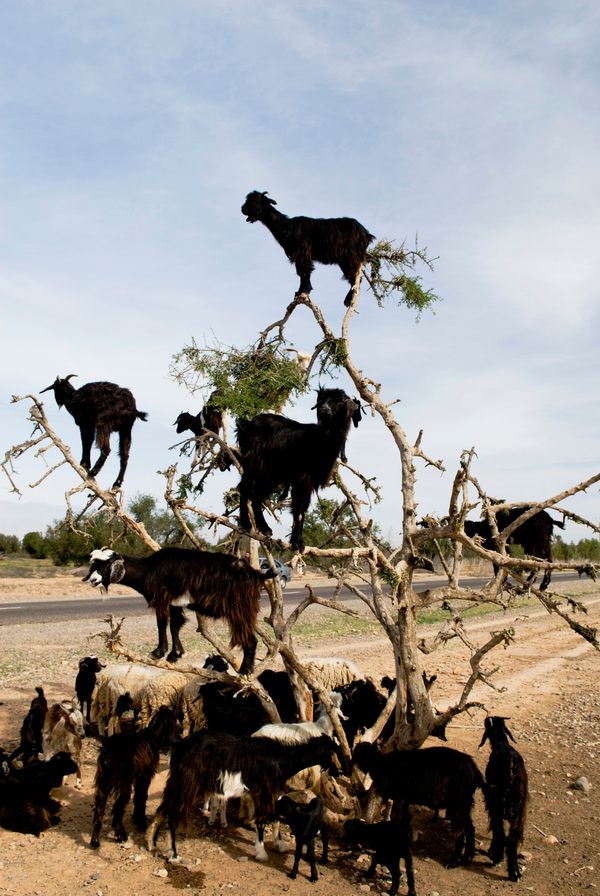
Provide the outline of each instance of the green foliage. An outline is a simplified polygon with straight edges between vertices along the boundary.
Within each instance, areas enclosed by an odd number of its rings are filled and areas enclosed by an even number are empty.
[[[319,369],[321,374],[330,372],[331,368],[340,368],[344,366],[347,360],[348,355],[346,341],[340,338],[324,341],[319,357],[319,361],[320,365]]]
[[[129,511],[136,522],[143,523],[148,534],[163,547],[181,545],[187,543],[187,538],[182,531],[176,519],[168,509],[160,510],[157,499],[153,495],[137,493],[129,503]],[[192,532],[201,527],[201,522],[186,516],[186,522]]]
[[[356,520],[352,509],[348,504],[325,498],[319,498],[305,516],[303,532],[305,543],[317,547],[350,547],[353,543],[346,533],[356,528]]]
[[[204,386],[217,393],[214,402],[218,407],[230,410],[235,417],[250,418],[263,411],[280,407],[291,397],[306,391],[307,385],[304,369],[286,352],[279,341],[266,344],[259,343],[242,350],[234,347],[211,346],[200,349],[194,341],[174,356],[171,366],[171,376],[192,391]]]
[[[428,257],[426,249],[420,249],[415,243],[415,249],[407,250],[403,244],[396,248],[391,241],[380,240],[368,251],[364,275],[380,307],[391,293],[399,293],[399,304],[403,304],[417,312],[417,320],[423,312],[440,299],[432,290],[423,288],[420,275],[409,274],[406,269],[413,270],[419,261],[432,271],[433,263]]]
[[[91,551],[109,545],[120,552],[143,555],[148,553],[148,548],[135,533],[128,532],[105,510],[83,521],[77,529],[72,529],[63,520],[57,521],[47,528],[44,539],[40,533],[29,533],[31,549],[24,545],[32,556],[49,556],[57,566],[87,564]],[[174,516],[167,510],[159,509],[157,498],[146,494],[137,494],[130,502],[128,509],[134,520],[143,523],[149,535],[162,546],[186,544],[188,540],[180,528]],[[188,520],[191,529],[195,529],[199,524]]]
[[[0,553],[10,554],[19,552],[21,549],[21,541],[17,536],[0,533]]]
[[[588,560],[594,563],[600,562],[600,540],[593,538],[582,539],[578,542],[564,542],[559,535],[553,543],[553,556],[555,560],[567,562],[574,560]]]
[[[32,531],[25,534],[22,542],[23,550],[27,552],[30,556],[39,559],[44,559],[50,556],[49,545],[47,539],[39,532]]]

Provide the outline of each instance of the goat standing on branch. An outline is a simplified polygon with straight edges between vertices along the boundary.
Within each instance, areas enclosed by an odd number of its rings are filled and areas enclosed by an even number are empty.
[[[268,535],[273,534],[263,515],[262,504],[273,493],[283,488],[285,492],[291,487],[293,525],[290,541],[294,551],[303,552],[304,543],[302,534],[305,514],[309,507],[313,492],[326,485],[338,457],[345,461],[345,445],[351,421],[357,427],[363,413],[358,400],[350,398],[343,390],[319,388],[317,398],[317,423],[304,424],[277,414],[260,414],[248,421],[239,419],[237,429],[243,474],[239,484],[240,506],[239,523],[242,528],[251,529],[247,504],[250,499],[258,531]]]
[[[564,528],[564,522],[555,519],[546,511],[542,509],[518,526],[508,540],[512,544],[521,544],[525,555],[535,557],[552,562],[552,539],[554,526]],[[465,534],[471,538],[478,536],[482,539],[482,547],[493,551],[497,550],[497,544],[492,531],[491,525],[487,519],[477,521],[466,520],[464,524]],[[500,533],[532,508],[530,506],[523,506],[498,511],[496,515],[497,526]],[[541,592],[546,590],[551,580],[551,569],[545,569],[540,588]],[[532,582],[536,576],[536,571],[532,570],[527,581]],[[494,574],[498,573],[498,567],[494,563]]]
[[[119,583],[140,592],[156,615],[159,643],[151,655],[161,659],[168,650],[167,627],[169,623],[173,647],[167,657],[168,662],[175,662],[184,652],[178,633],[185,622],[184,607],[211,618],[227,620],[231,633],[231,646],[243,647],[243,659],[239,674],[252,672],[257,642],[254,632],[259,606],[261,588],[266,580],[275,577],[278,573],[270,569],[265,572],[254,569],[246,560],[232,555],[173,547],[161,549],[146,557],[141,558],[120,554],[108,548],[92,551],[89,571],[83,580],[107,593],[110,583]]]
[[[178,416],[174,424],[177,432],[179,434],[187,430],[191,431],[196,437],[202,436],[209,432],[218,435],[224,424],[224,411],[220,409],[214,404],[214,402],[218,394],[215,390],[209,397],[206,403],[197,415],[193,415],[188,412],[181,412]]]
[[[346,306],[350,305],[354,295],[358,293],[361,273],[365,261],[368,245],[375,238],[363,225],[353,218],[313,218],[305,216],[288,217],[275,209],[276,201],[267,196],[267,192],[251,191],[240,209],[249,223],[262,222],[282,247],[290,262],[295,265],[300,282],[296,295],[309,294],[312,289],[310,275],[314,269],[314,262],[325,264],[337,264],[351,287],[344,300]]]
[[[147,412],[137,411],[135,399],[130,390],[113,383],[103,381],[88,383],[77,389],[68,381],[76,374],[70,374],[64,379],[57,376],[53,384],[41,390],[40,394],[53,389],[58,408],[64,405],[75,421],[80,430],[82,446],[81,465],[93,479],[103,466],[110,452],[110,436],[112,432],[119,432],[119,448],[120,464],[119,473],[112,487],[117,489],[122,485],[130,453],[132,429],[136,419],[147,420]],[[100,455],[95,464],[91,467],[91,449],[95,438]]]

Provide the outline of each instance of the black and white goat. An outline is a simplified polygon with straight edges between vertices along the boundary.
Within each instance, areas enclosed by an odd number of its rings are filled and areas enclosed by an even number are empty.
[[[146,807],[149,787],[158,767],[161,752],[168,752],[181,735],[181,727],[173,708],[163,706],[153,715],[147,727],[135,733],[119,733],[103,740],[97,763],[94,785],[95,790],[92,829],[90,845],[95,848],[99,847],[101,831],[107,800],[113,796],[112,825],[117,842],[124,842],[129,839],[122,820],[133,789],[134,793],[133,822],[140,831],[146,831],[147,826]]]
[[[37,696],[32,699],[29,710],[24,718],[20,731],[20,745],[11,753],[10,760],[20,757],[24,766],[32,760],[37,759],[39,754],[43,753],[43,732],[44,722],[48,708],[48,704],[42,687],[35,687]]]
[[[72,701],[67,700],[50,705],[46,714],[43,729],[43,746],[44,756],[46,760],[58,753],[66,753],[70,755],[76,764],[76,773],[75,787],[80,789],[82,785],[81,778],[81,759],[82,743],[85,736],[85,729],[83,716],[81,712]]]
[[[67,753],[61,752],[45,761],[34,761],[20,769],[12,765],[9,758],[4,753],[0,765],[0,826],[8,830],[39,836],[42,832],[60,821],[60,802],[51,796],[51,791],[61,786],[64,777],[76,772],[76,763]]]
[[[246,560],[229,554],[171,547],[161,549],[146,557],[136,557],[120,554],[108,548],[92,551],[89,571],[83,580],[107,593],[110,583],[119,583],[132,588],[142,595],[156,615],[158,634],[158,645],[151,655],[157,658],[163,657],[168,651],[167,626],[171,629],[172,648],[167,657],[167,661],[174,662],[184,653],[178,633],[185,622],[184,608],[187,607],[197,613],[217,619],[223,618],[228,622],[231,634],[231,647],[240,646],[244,650],[240,674],[252,672],[257,642],[254,630],[260,602],[260,591],[266,580],[278,574],[270,569],[264,572],[254,569]]]
[[[130,390],[110,382],[102,381],[87,383],[77,389],[68,381],[76,374],[70,374],[64,378],[56,377],[54,383],[40,391],[42,393],[53,389],[58,408],[64,405],[75,421],[80,430],[82,446],[81,466],[88,471],[91,478],[95,477],[103,466],[110,452],[110,436],[114,431],[119,433],[119,446],[120,466],[118,475],[112,487],[119,488],[122,484],[127,466],[131,447],[132,429],[136,419],[147,420],[147,413],[137,410],[135,399]],[[91,449],[95,438],[100,454],[95,464],[91,467]]]
[[[347,843],[352,846],[356,845],[373,851],[371,863],[366,873],[366,877],[374,877],[378,864],[387,867],[391,875],[391,886],[388,892],[390,896],[395,896],[399,888],[400,876],[400,860],[404,858],[409,896],[416,896],[414,877],[410,823],[407,816],[408,823],[392,821],[370,823],[357,819],[351,819],[345,822],[344,835]]]
[[[80,704],[80,709],[85,718],[86,722],[90,725],[90,713],[93,693],[96,685],[96,676],[106,665],[99,660],[97,656],[87,656],[80,659],[79,664],[79,669],[75,681],[75,692]]]
[[[239,520],[241,528],[250,529],[248,501],[251,501],[256,526],[260,532],[270,536],[272,532],[264,517],[262,505],[273,492],[291,489],[293,525],[290,541],[293,549],[300,552],[304,551],[303,530],[304,518],[314,492],[327,484],[336,461],[340,456],[345,461],[345,445],[351,422],[357,427],[363,413],[358,400],[349,397],[343,390],[319,388],[316,401],[317,423],[303,423],[275,414],[259,414],[250,420],[238,420],[237,434],[243,472],[239,485],[240,505]]]
[[[277,800],[275,808],[275,815],[289,826],[295,839],[295,852],[293,866],[288,876],[292,879],[296,879],[304,848],[306,848],[306,860],[310,866],[310,882],[316,882],[319,876],[316,865],[315,852],[315,838],[320,834],[322,842],[322,851],[321,864],[328,864],[328,836],[327,827],[324,820],[324,809],[322,800],[317,796],[305,804],[298,802],[288,795],[283,795]]]
[[[471,816],[475,791],[485,787],[483,776],[470,756],[454,749],[445,747],[434,747],[422,749],[393,751],[382,753],[373,743],[361,742],[353,750],[353,764],[371,776],[375,791],[383,800],[394,800],[394,814],[401,810],[404,803],[427,806],[434,809],[445,808],[455,840],[454,848],[449,861],[449,867],[469,862],[475,855],[475,834]]]
[[[491,750],[485,774],[487,787],[485,797],[492,834],[492,839],[488,855],[493,865],[499,864],[503,859],[506,852],[509,879],[516,882],[522,876],[518,861],[518,850],[523,840],[528,800],[528,777],[524,761],[521,755],[509,742],[509,737],[514,743],[514,738],[506,725],[504,717],[492,716],[485,719],[483,736],[480,747],[489,739]],[[504,822],[508,822],[508,834],[504,828]]]
[[[553,518],[547,511],[542,509],[515,529],[508,541],[511,544],[518,544],[522,546],[525,555],[552,562],[552,539],[554,526],[564,528],[564,523]],[[482,540],[482,546],[489,550],[497,551],[497,544],[492,532],[491,525],[487,519],[476,521],[467,519],[464,524],[464,532],[470,539],[479,536]],[[526,512],[530,510],[531,505],[499,511],[496,515],[497,527],[500,533]],[[546,590],[551,580],[551,570],[546,568],[540,586],[540,590]],[[530,582],[535,579],[536,573],[534,569],[527,578]],[[494,563],[494,574],[498,573],[498,566]]]
[[[147,842],[150,850],[155,848],[162,825],[167,821],[170,834],[171,858],[177,859],[176,833],[179,823],[185,820],[195,807],[204,805],[207,798],[215,794],[228,798],[239,797],[248,792],[254,803],[256,832],[255,857],[262,862],[268,858],[264,846],[265,823],[274,818],[276,799],[285,791],[285,782],[298,771],[316,764],[335,771],[336,746],[330,738],[324,735],[299,744],[282,744],[278,741],[259,737],[237,737],[233,735],[200,732],[184,739],[173,747],[169,775],[161,802],[148,832]]]
[[[310,293],[312,289],[310,276],[314,268],[314,262],[339,266],[345,279],[350,283],[351,287],[343,301],[346,306],[350,305],[354,294],[358,291],[362,271],[368,247],[374,236],[354,218],[313,218],[304,216],[288,217],[275,209],[276,202],[264,192],[252,191],[247,196],[241,209],[249,223],[259,221],[264,224],[283,249],[290,262],[295,265],[300,282],[297,294]]]
[[[175,421],[176,431],[179,434],[187,430],[191,431],[194,435],[198,437],[209,433],[218,434],[223,427],[224,421],[224,412],[213,403],[219,393],[215,391],[209,397],[206,403],[197,415],[193,415],[187,412],[181,412]]]

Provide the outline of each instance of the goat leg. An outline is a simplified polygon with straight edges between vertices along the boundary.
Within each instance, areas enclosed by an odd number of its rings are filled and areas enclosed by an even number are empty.
[[[310,882],[316,882],[319,877],[315,859],[315,836],[307,843],[306,858],[310,865],[311,872],[310,877]]]

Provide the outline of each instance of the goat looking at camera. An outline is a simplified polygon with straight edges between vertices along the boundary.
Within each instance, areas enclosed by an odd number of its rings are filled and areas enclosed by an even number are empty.
[[[267,196],[266,192],[252,191],[247,196],[241,210],[249,223],[259,221],[264,224],[283,249],[290,262],[295,265],[300,282],[296,295],[311,293],[312,287],[310,275],[314,269],[314,262],[338,265],[351,287],[344,300],[346,307],[351,304],[353,296],[357,293],[368,246],[374,237],[363,225],[353,218],[313,218],[304,216],[288,217],[275,209],[276,201]]]
[[[137,410],[135,399],[130,390],[113,383],[103,381],[87,383],[77,389],[68,381],[76,374],[69,374],[65,379],[57,376],[53,384],[41,390],[41,393],[52,390],[59,408],[64,405],[75,421],[80,430],[82,446],[81,465],[93,479],[103,466],[110,452],[110,436],[112,432],[119,432],[119,446],[120,466],[118,475],[112,487],[117,489],[122,485],[130,453],[132,429],[136,419],[147,420],[147,414]],[[95,464],[91,467],[91,451],[95,436],[100,455]]]
[[[237,434],[243,472],[239,485],[240,503],[239,521],[242,528],[249,529],[250,523],[247,504],[251,501],[256,526],[260,532],[271,536],[272,532],[264,517],[262,506],[271,494],[277,491],[291,489],[293,525],[290,540],[293,550],[300,552],[304,551],[303,530],[304,518],[314,492],[327,484],[338,456],[345,460],[345,445],[351,421],[357,427],[362,415],[359,401],[349,397],[343,390],[319,388],[316,401],[317,423],[301,423],[279,415],[267,413],[258,415],[250,420],[238,420]]]
[[[252,671],[257,642],[254,632],[259,606],[261,589],[267,579],[272,578],[278,574],[270,569],[265,572],[254,569],[246,560],[230,554],[171,547],[161,549],[143,558],[120,554],[108,548],[92,551],[89,571],[83,580],[107,593],[110,583],[119,583],[140,592],[156,615],[159,643],[151,655],[161,659],[168,650],[167,625],[171,628],[172,647],[167,657],[168,662],[175,662],[184,652],[178,633],[185,622],[184,607],[215,619],[223,618],[228,622],[231,633],[231,646],[243,647],[243,659],[239,674],[246,674]]]
[[[522,756],[508,741],[514,739],[503,718],[498,716],[492,716],[485,719],[485,728],[480,747],[489,739],[491,751],[486,770],[486,783],[485,800],[490,819],[490,828],[492,832],[492,840],[488,855],[493,865],[500,864],[506,851],[509,880],[516,881],[522,876],[517,855],[519,846],[523,841],[528,799],[528,776]],[[508,834],[505,834],[504,825],[505,820],[508,824]]]

